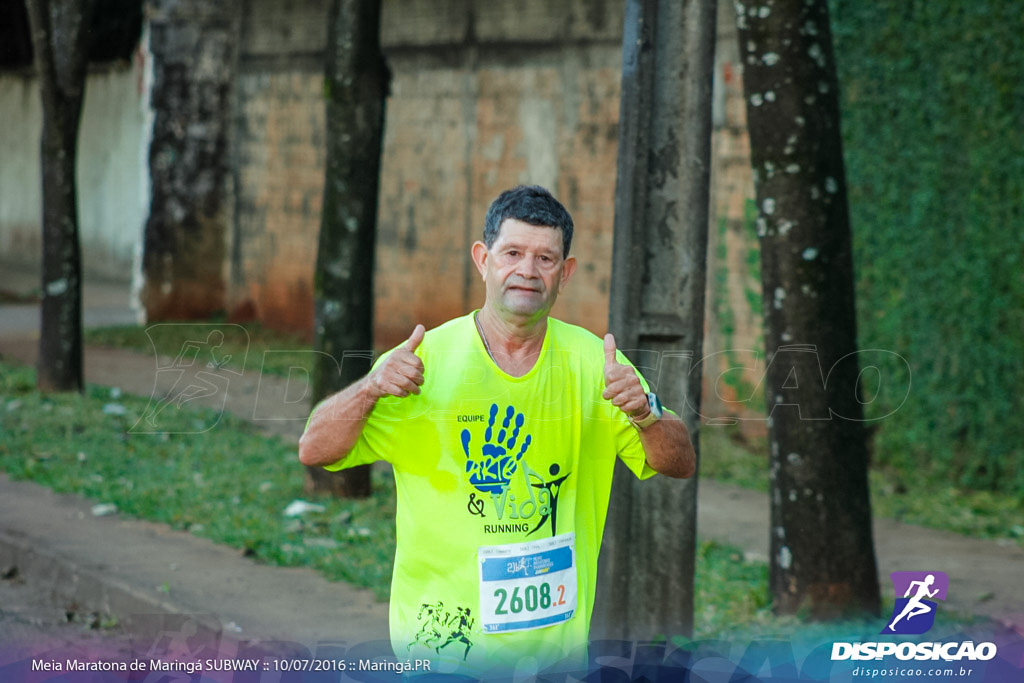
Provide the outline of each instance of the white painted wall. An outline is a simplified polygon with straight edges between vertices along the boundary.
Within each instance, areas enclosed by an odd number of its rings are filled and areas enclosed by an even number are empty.
[[[41,191],[40,187],[39,142],[41,122],[39,94],[35,80],[24,76],[0,74],[0,258],[25,263],[37,263],[40,259],[39,246]]]
[[[148,98],[142,65],[138,59],[134,65],[93,69],[88,76],[83,114],[79,134],[78,164],[79,222],[85,277],[130,281],[148,210],[149,194],[147,154],[149,134]],[[22,74],[0,74],[0,262],[37,266],[41,261],[41,200],[39,148],[42,114],[36,78]]]

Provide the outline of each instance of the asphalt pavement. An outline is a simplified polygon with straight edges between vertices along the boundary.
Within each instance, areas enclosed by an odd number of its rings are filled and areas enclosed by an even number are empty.
[[[325,579],[311,570],[278,568],[258,564],[237,551],[155,524],[109,515],[93,515],[94,501],[56,494],[41,486],[0,476],[0,570],[43,589],[58,604],[73,604],[81,612],[116,615],[120,629],[152,649],[159,640],[195,643],[202,633],[205,647],[233,657],[248,643],[312,653],[352,647],[370,652],[387,648],[387,603],[377,602],[371,592]],[[978,540],[885,520],[876,520],[875,535],[881,585],[891,594],[887,573],[899,570],[940,570],[951,577],[946,608],[992,619],[1024,635],[1024,549],[1017,545]],[[740,547],[751,558],[768,559],[768,501],[765,495],[705,480],[699,483],[698,536]],[[29,301],[0,305],[0,357],[32,363],[38,335],[38,307]],[[257,377],[237,382],[235,397],[228,400],[228,409],[258,422],[263,428],[288,438],[297,438],[304,409],[278,419],[259,420],[259,401],[268,391],[289,392],[283,381]],[[147,394],[153,390],[158,360],[145,354],[86,348],[86,381],[104,385],[110,367],[134,364],[137,386],[120,386],[124,392]],[[126,283],[85,283],[86,324],[137,322],[140,317]],[[0,271],[0,290],[24,293],[39,289],[31,272]]]

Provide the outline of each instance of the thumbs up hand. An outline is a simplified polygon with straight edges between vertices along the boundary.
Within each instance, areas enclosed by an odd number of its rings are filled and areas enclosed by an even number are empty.
[[[408,339],[391,353],[369,376],[369,386],[372,399],[378,399],[384,396],[406,397],[410,394],[420,394],[420,387],[424,382],[424,366],[422,361],[415,353],[426,333],[423,324],[418,324]]]
[[[644,419],[650,411],[650,405],[645,391],[634,369],[630,366],[620,363],[616,356],[616,344],[614,336],[609,333],[604,338],[605,363],[603,368],[605,384],[605,389],[602,394],[603,398],[610,401],[629,417],[638,420]]]

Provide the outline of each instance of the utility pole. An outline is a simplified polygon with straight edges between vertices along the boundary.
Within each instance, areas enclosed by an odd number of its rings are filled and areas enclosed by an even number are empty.
[[[701,380],[698,368],[702,352],[710,181],[712,81],[716,27],[716,0],[627,0],[623,44],[623,65],[609,327],[621,348],[641,370],[666,407],[678,413],[686,424],[697,449]],[[692,634],[696,527],[696,478],[682,481],[659,477],[641,483],[619,462],[614,478],[610,510],[600,562],[594,629],[605,638],[637,640]]]

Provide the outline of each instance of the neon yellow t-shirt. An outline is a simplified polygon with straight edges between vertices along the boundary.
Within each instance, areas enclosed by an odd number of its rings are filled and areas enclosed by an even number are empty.
[[[478,334],[471,313],[428,332],[417,351],[425,367],[421,394],[378,401],[353,452],[329,469],[342,469],[382,459],[392,464],[397,487],[397,545],[390,606],[391,641],[397,657],[432,659],[434,672],[479,672],[533,656],[541,666],[585,651],[595,591],[598,551],[606,516],[615,457],[619,456],[639,478],[651,477],[637,431],[617,408],[602,397],[604,355],[602,339],[581,328],[550,318],[541,353],[532,371],[519,378],[508,376],[492,362]]]

